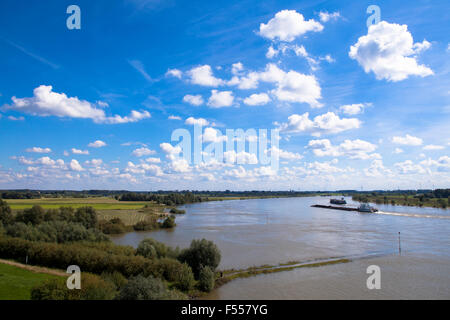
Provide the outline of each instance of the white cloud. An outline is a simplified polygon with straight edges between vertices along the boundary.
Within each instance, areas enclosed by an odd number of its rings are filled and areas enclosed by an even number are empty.
[[[308,144],[308,148],[312,149],[314,154],[319,157],[328,156],[336,157],[345,156],[349,157],[351,159],[357,159],[364,160],[372,158],[382,158],[378,153],[371,153],[378,147],[370,142],[358,139],[352,140],[346,139],[344,142],[334,147],[328,139],[323,139],[321,140],[311,140]]]
[[[12,121],[23,121],[26,119],[22,116],[18,117],[12,116],[8,116],[8,119]]]
[[[227,136],[221,135],[221,133],[220,131],[210,127],[206,127],[208,128],[205,128],[204,132],[201,136],[202,140],[206,143],[211,142],[216,142],[214,143],[226,141],[227,140]]]
[[[89,151],[87,150],[82,150],[74,148],[72,148],[71,151],[73,154],[85,155],[89,155]]]
[[[192,95],[188,94],[183,97],[183,101],[190,104],[195,106],[199,106],[203,104],[204,103],[203,99],[201,95]]]
[[[203,118],[198,118],[190,117],[185,120],[185,124],[190,125],[194,125],[205,126],[209,125],[209,121]]]
[[[271,91],[280,101],[304,103],[308,103],[312,107],[321,107],[321,105],[318,101],[321,97],[321,89],[314,75],[307,75],[292,71],[286,72],[280,69],[274,64],[268,64],[265,71],[260,74],[260,79],[263,81],[276,83],[277,88]]]
[[[110,116],[106,116],[104,110],[96,107],[96,105],[84,100],[80,100],[76,97],[68,97],[63,93],[57,93],[52,91],[52,86],[42,85],[34,89],[34,95],[30,98],[20,98],[12,97],[13,104],[5,107],[5,109],[11,109],[38,116],[50,116],[65,117],[87,119],[91,119],[96,123],[102,123],[115,124],[120,123],[135,122],[146,118],[150,118],[150,113],[146,111],[140,112],[132,110],[130,116],[123,117],[118,115]]]
[[[244,104],[252,106],[255,106],[264,105],[271,101],[271,100],[267,94],[265,93],[262,93],[258,94],[253,94],[248,97],[244,99]]]
[[[279,159],[283,159],[291,161],[295,160],[299,160],[303,158],[303,156],[298,153],[291,152],[284,150],[277,148],[279,147],[273,146],[266,151],[269,151],[270,152],[272,156],[278,157]]]
[[[403,162],[395,163],[394,165],[398,170],[400,174],[422,174],[427,172],[423,167],[417,164],[414,164],[411,160],[407,160]]]
[[[405,151],[402,149],[397,147],[396,149],[395,147],[394,153],[397,154],[403,153]]]
[[[181,117],[172,115],[171,115],[167,118],[170,120],[182,120]]]
[[[107,145],[104,141],[98,140],[95,141],[88,144],[88,147],[97,148],[105,147]]]
[[[441,150],[445,149],[445,147],[440,145],[435,145],[429,144],[431,145],[427,145],[423,147],[423,150]]]
[[[167,77],[171,76],[176,78],[181,79],[182,75],[182,71],[181,71],[177,69],[168,69],[168,70],[165,75]]]
[[[313,32],[317,32],[323,30],[323,26],[318,22],[313,19],[307,20],[304,19],[303,15],[293,10],[283,10],[275,14],[275,17],[270,20],[267,24],[261,23],[260,25],[259,34],[264,37],[273,40],[277,40],[291,42],[297,37],[302,35],[310,31]]]
[[[363,170],[366,176],[372,177],[376,177],[390,175],[392,174],[392,171],[386,168],[383,164],[382,160],[378,159],[374,159],[376,160],[373,160],[369,168],[366,168]]]
[[[232,106],[234,99],[233,93],[230,91],[225,91],[211,90],[211,95],[208,101],[207,105],[213,108],[217,108],[226,107]]]
[[[349,56],[357,61],[364,69],[365,73],[374,72],[377,79],[385,79],[389,81],[400,81],[405,79],[412,75],[424,77],[434,74],[432,70],[424,65],[419,65],[416,59],[419,52],[428,48],[431,45],[425,40],[421,43],[413,43],[413,38],[411,34],[407,29],[407,25],[392,24],[385,21],[382,21],[377,24],[370,26],[367,35],[360,37],[356,43],[350,47]]]
[[[237,163],[238,164],[257,164],[258,162],[256,154],[252,153],[249,153],[245,151],[236,152],[235,150],[232,150],[224,152],[224,159],[226,163],[233,164]]]
[[[153,151],[155,150],[151,150],[145,147],[140,148],[136,149],[132,152],[132,156],[133,155],[137,157],[140,157],[153,154],[157,152]]]
[[[189,75],[191,79],[191,83],[203,86],[209,86],[216,87],[224,84],[224,81],[215,77],[214,78],[211,67],[208,65],[202,65],[204,66],[199,66],[192,69],[188,71],[188,75]]]
[[[413,146],[417,146],[422,145],[423,141],[421,138],[415,137],[408,134],[405,134],[407,135],[403,137],[399,136],[395,136],[392,138],[392,142],[396,144],[406,145]]]
[[[26,152],[37,153],[49,153],[53,151],[49,148],[33,147],[32,148],[28,148],[27,147]]]
[[[84,170],[77,160],[73,159],[72,159],[69,165],[70,169],[74,171],[82,171]]]
[[[272,59],[274,57],[278,55],[278,50],[274,49],[273,46],[270,46],[267,51],[266,56],[268,59]]]
[[[183,173],[190,172],[191,170],[191,168],[188,163],[186,159],[181,158],[172,161],[169,166],[171,170],[175,171],[173,172]]]
[[[175,147],[168,143],[162,143],[161,142],[160,147],[164,153],[165,153],[167,158],[171,160],[175,160],[177,157],[182,151],[181,147],[179,146],[177,146]]]
[[[240,74],[240,73],[243,69],[243,64],[241,62],[237,62],[237,63],[232,64],[232,69],[231,71],[233,75],[237,75]]]
[[[360,114],[363,112],[364,108],[371,105],[370,103],[359,103],[357,104],[343,105],[338,109],[345,114],[349,115],[353,115]]]
[[[429,159],[421,161],[420,164],[426,167],[436,167],[438,171],[443,172],[449,172],[450,170],[450,157],[448,156],[442,156],[437,160],[433,160],[429,158]]]
[[[340,13],[338,12],[329,13],[325,11],[324,12],[320,11],[322,12],[319,12],[319,16],[321,21],[324,22],[328,22],[330,20],[336,20],[340,17]]]
[[[295,133],[309,133],[314,136],[319,136],[323,134],[333,134],[352,129],[359,128],[361,123],[357,118],[341,118],[332,112],[317,116],[312,120],[309,119],[309,113],[307,112],[302,115],[294,114],[288,117],[288,123],[282,123],[279,127],[280,131]]]
[[[160,158],[150,157],[144,160],[147,162],[150,163],[161,163],[161,162]]]

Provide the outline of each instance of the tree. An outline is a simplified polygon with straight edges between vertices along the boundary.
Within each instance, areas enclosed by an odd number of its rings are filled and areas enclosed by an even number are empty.
[[[166,256],[167,254],[169,249],[168,248],[165,244],[157,241],[151,238],[147,238],[147,239],[142,240],[139,244],[136,252],[137,254],[145,257],[150,259],[167,257]]]
[[[178,258],[182,262],[186,262],[192,269],[196,278],[198,278],[200,271],[202,267],[208,267],[214,272],[219,264],[221,259],[221,255],[220,251],[216,245],[211,241],[204,239],[198,240],[194,239],[191,243],[190,247],[186,249],[182,250]]]
[[[176,218],[172,215],[170,216],[168,216],[163,222],[161,226],[163,228],[172,228],[176,226],[175,219]]]
[[[81,207],[76,210],[74,217],[74,222],[76,222],[80,223],[88,229],[90,228],[94,228],[96,227],[98,222],[97,217],[96,210],[92,207],[87,206],[85,207]]]
[[[214,288],[215,280],[215,275],[213,271],[207,266],[205,266],[201,268],[199,275],[199,280],[198,285],[200,290],[207,292],[209,292]]]
[[[17,222],[22,222],[26,224],[30,224],[35,225],[42,223],[45,219],[45,211],[42,207],[38,205],[34,205],[31,209],[26,209],[22,212],[17,214],[16,219]]]
[[[3,201],[1,198],[0,200],[0,222],[5,226],[14,222],[14,218],[13,216],[10,208],[6,201]]]
[[[120,291],[118,295],[118,300],[161,300],[167,298],[169,295],[169,291],[167,287],[163,281],[159,279],[151,277],[145,277],[139,274],[138,276],[131,278],[128,282]]]

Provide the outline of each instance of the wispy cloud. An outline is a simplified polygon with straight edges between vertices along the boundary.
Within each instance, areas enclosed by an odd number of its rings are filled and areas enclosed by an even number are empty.
[[[138,60],[128,60],[128,63],[137,71],[148,81],[151,82],[155,81],[146,71],[144,66],[142,62]]]
[[[59,69],[60,67],[59,65],[55,64],[44,58],[29,51],[23,47],[7,39],[3,38],[2,38],[5,42],[19,50],[29,56],[53,68],[54,69]]]

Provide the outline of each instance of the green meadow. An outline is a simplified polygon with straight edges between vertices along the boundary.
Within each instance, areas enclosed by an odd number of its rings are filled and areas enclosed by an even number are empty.
[[[62,277],[43,273],[37,273],[14,266],[0,263],[0,300],[28,300],[31,298],[30,294],[33,287],[48,279],[54,279]]]

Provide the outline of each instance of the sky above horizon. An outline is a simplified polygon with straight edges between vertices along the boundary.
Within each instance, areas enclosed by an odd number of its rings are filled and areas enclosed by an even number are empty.
[[[450,3],[446,1],[353,1],[179,1],[175,0],[63,1],[38,2],[3,0],[0,4],[0,189],[26,189],[231,190],[260,190],[417,189],[450,187],[450,39]],[[277,155],[280,167],[275,171],[248,148],[227,150],[223,160],[209,157],[207,146],[225,145],[229,138],[223,136],[227,129],[279,130],[278,146],[272,142],[263,153]],[[203,160],[190,163],[171,136],[176,129],[194,130],[194,125],[202,125]],[[67,7],[74,4],[80,8],[81,29],[69,29]],[[374,14],[366,10],[371,4],[380,7],[380,21],[367,27],[367,19]],[[262,137],[250,135],[244,138],[249,143]]]

